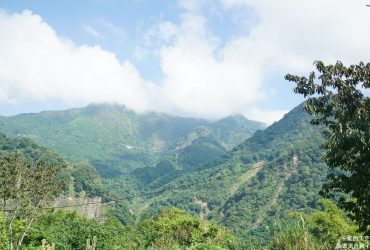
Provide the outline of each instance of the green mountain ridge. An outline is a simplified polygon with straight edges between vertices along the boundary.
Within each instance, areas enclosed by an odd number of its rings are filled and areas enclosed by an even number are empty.
[[[257,131],[254,135],[225,155],[214,162],[207,164],[202,169],[177,178],[167,184],[166,189],[175,191],[167,191],[160,195],[154,196],[145,201],[152,213],[164,206],[175,206],[216,221],[226,226],[242,237],[253,235],[262,238],[267,237],[266,226],[271,224],[274,219],[282,217],[290,211],[309,210],[315,206],[315,202],[319,199],[318,192],[325,179],[326,165],[322,163],[320,145],[323,141],[320,128],[310,125],[310,117],[303,109],[303,103],[286,115],[279,121],[262,131]],[[200,183],[181,189],[175,188],[180,186],[200,181]],[[229,177],[216,180],[213,179],[225,175]],[[205,181],[212,178],[212,181]]]
[[[167,155],[162,159],[153,167],[148,167],[137,169],[132,172],[133,176],[149,189],[163,185],[167,183],[173,179],[186,173],[196,171],[203,167],[206,164],[219,158],[228,152],[213,135],[206,135],[192,140],[191,144],[183,148],[177,150]]]
[[[200,168],[207,162],[214,160],[249,137],[256,131],[265,127],[262,123],[251,121],[240,115],[235,115],[216,121],[210,121],[203,119],[178,117],[155,112],[137,113],[121,105],[101,104],[93,104],[83,108],[77,108],[61,111],[44,111],[39,113],[23,114],[6,117],[0,117],[0,130],[11,136],[28,136],[38,143],[55,150],[71,163],[88,162],[94,166],[103,180],[104,185],[111,190],[117,191],[117,195],[124,193],[136,194],[148,188],[150,183],[157,187],[164,184],[181,175]],[[163,168],[163,160],[169,163]],[[167,173],[163,177],[161,173]]]
[[[0,117],[0,129],[11,136],[27,136],[41,144],[54,149],[69,161],[74,162],[87,160],[93,164],[103,176],[110,177],[134,170],[139,167],[148,167],[160,158],[162,154],[175,149],[178,142],[200,129],[207,131],[204,135],[213,134],[225,148],[230,149],[259,129],[265,127],[262,123],[250,121],[240,116],[233,116],[216,122],[212,122],[202,119],[176,117],[160,113],[150,112],[139,114],[119,105],[102,104],[98,105],[94,104],[83,108],[78,108],[62,111],[49,111],[5,117]],[[196,138],[203,135],[197,134]],[[235,142],[233,138],[240,140]]]
[[[265,240],[268,234],[265,227],[291,211],[306,211],[312,209],[319,198],[318,192],[325,179],[327,168],[322,162],[320,145],[323,141],[320,128],[310,125],[311,118],[303,109],[302,103],[272,125],[261,131],[262,124],[249,121],[243,117],[238,115],[212,122],[200,119],[174,117],[157,113],[137,114],[121,106],[103,105],[92,105],[85,108],[54,112],[46,112],[0,118],[0,128],[10,134],[30,136],[41,143],[55,149],[64,156],[75,161],[87,160],[95,166],[101,176],[104,188],[118,195],[137,197],[127,201],[133,212],[134,217],[139,218],[142,213],[156,214],[163,207],[177,207],[222,224],[239,236],[249,238],[251,235]],[[159,192],[151,196],[140,196],[153,191]],[[183,186],[187,188],[177,188]]]
[[[58,179],[64,182],[64,189],[54,201],[52,206],[66,206],[82,204],[87,204],[96,201],[110,201],[114,196],[112,191],[103,187],[101,178],[93,166],[86,162],[82,162],[77,164],[72,164],[68,162],[61,156],[53,150],[35,143],[32,139],[22,136],[10,137],[0,132],[0,160],[7,157],[8,154],[17,154],[26,159],[31,164],[35,164],[40,161],[60,167]],[[126,224],[135,220],[128,210],[128,204],[124,201],[120,201],[110,208],[114,214],[122,222]],[[105,213],[106,208],[102,205],[96,205],[92,204],[87,206],[77,206],[68,209],[71,211],[75,211],[85,216],[91,216],[88,210],[92,208],[101,214]]]
[[[38,161],[43,161],[58,165],[63,165],[65,162],[63,158],[54,151],[47,148],[39,145],[30,139],[22,136],[14,138],[11,138],[0,132],[0,154],[12,153],[16,152],[24,157],[29,161],[34,163]]]

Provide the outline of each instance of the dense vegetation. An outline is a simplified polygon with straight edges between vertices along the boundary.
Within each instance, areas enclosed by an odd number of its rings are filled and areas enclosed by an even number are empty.
[[[43,240],[49,243],[53,243],[57,249],[66,249],[81,250],[86,249],[87,241],[96,238],[96,245],[97,249],[113,250],[118,249],[194,249],[237,249],[238,243],[236,237],[217,225],[188,215],[183,211],[176,209],[167,209],[162,211],[152,219],[143,219],[135,226],[128,227],[121,224],[119,220],[112,216],[108,218],[103,222],[81,216],[74,212],[74,213],[59,211],[52,213],[45,213],[40,216],[37,221],[33,224],[26,237],[23,245],[30,249],[39,249]],[[6,238],[0,238],[2,249],[6,249]],[[18,231],[23,227],[22,221],[18,221]]]
[[[251,121],[239,115],[232,116],[219,121],[213,122],[201,119],[175,117],[155,112],[139,114],[125,108],[124,106],[103,104],[99,105],[90,105],[84,108],[61,111],[48,111],[35,114],[25,114],[9,117],[0,117],[0,128],[9,135],[18,136],[26,136],[41,144],[54,149],[70,162],[88,161],[95,166],[100,174],[104,177],[115,177],[120,174],[129,172],[136,168],[151,166],[163,153],[185,147],[199,137],[210,135],[214,136],[224,149],[230,149],[242,142],[250,136],[257,130],[265,127],[262,123]]]
[[[0,119],[3,128],[18,136],[11,138],[1,135],[0,148],[2,152],[18,152],[31,162],[36,162],[42,159],[53,164],[65,166],[59,177],[66,181],[65,190],[56,200],[58,206],[73,205],[89,202],[91,198],[100,202],[116,201],[99,207],[100,212],[93,218],[86,218],[87,208],[70,208],[67,212],[48,210],[41,214],[33,224],[24,240],[29,249],[38,249],[43,239],[48,243],[54,243],[57,249],[86,249],[86,239],[96,243],[99,249],[331,249],[342,235],[359,235],[357,226],[350,222],[346,215],[329,200],[320,200],[319,191],[326,181],[325,177],[330,171],[321,158],[324,151],[319,147],[324,141],[321,127],[310,126],[311,117],[304,110],[301,104],[265,130],[256,132],[248,139],[233,148],[233,143],[248,127],[243,118],[235,116],[213,123],[197,120],[168,117],[162,121],[164,115],[154,114],[137,115],[120,107],[105,105],[67,111],[35,114]],[[59,138],[20,123],[28,121],[35,126],[40,123],[41,116],[45,125],[50,118],[49,130],[58,127],[59,136],[67,136],[75,148],[83,146],[86,138],[86,147],[101,147],[95,153],[83,147],[79,152],[83,156],[76,157],[73,164],[68,163],[52,150],[39,146],[23,136],[24,131],[32,131],[34,138],[44,143]],[[153,131],[140,132],[140,136],[127,136],[113,129],[124,125],[122,120],[115,121],[110,115],[131,116],[128,124],[132,124],[132,117],[150,119],[152,125],[144,124]],[[0,242],[6,242],[7,230],[0,215]],[[68,127],[78,119],[91,119],[84,126]],[[154,150],[150,141],[153,136],[162,140],[160,151],[157,143]],[[97,125],[101,126],[96,138],[89,134],[97,131],[88,128]],[[108,127],[100,120],[100,116],[109,116]],[[76,132],[84,134],[81,140],[71,139]],[[18,228],[23,229],[22,218],[17,218]],[[117,134],[110,137],[104,138],[111,129]],[[63,154],[70,154],[62,148],[55,147]],[[111,147],[107,147],[108,138],[112,139]],[[119,143],[121,152],[113,143]],[[157,125],[151,119],[161,122]],[[99,151],[106,147],[108,151]],[[178,123],[183,123],[177,130]]]
[[[9,138],[2,134],[0,143],[1,149],[1,194],[10,194],[8,199],[6,195],[1,200],[1,205],[4,209],[6,217],[0,211],[0,241],[1,249],[19,249],[22,244],[31,249],[39,249],[43,240],[54,245],[58,249],[85,249],[87,239],[98,238],[97,245],[98,249],[159,249],[176,247],[190,247],[194,249],[217,247],[221,249],[225,247],[231,249],[236,247],[237,241],[235,237],[217,225],[188,215],[183,211],[176,209],[165,209],[152,219],[143,217],[136,226],[127,227],[122,224],[116,209],[110,209],[106,212],[107,218],[102,222],[82,216],[75,212],[66,212],[58,211],[54,212],[50,209],[43,210],[37,197],[41,194],[43,200],[46,195],[57,195],[48,183],[63,188],[69,199],[74,197],[76,192],[80,193],[85,192],[91,195],[110,195],[101,192],[101,179],[93,167],[87,163],[67,166],[66,162],[54,152],[38,145],[26,138]],[[49,171],[49,166],[39,164],[46,161],[53,166],[64,166],[58,169],[58,175],[49,173],[42,178],[31,179],[38,172],[39,166],[41,171]],[[19,188],[18,185],[22,173],[24,180],[28,180],[23,193],[23,183]],[[59,181],[65,182],[69,179],[74,181],[67,185],[59,186]],[[14,190],[10,192],[5,192],[12,183],[14,183]],[[52,202],[48,202],[42,205],[53,206]],[[43,190],[32,190],[33,186]],[[51,182],[46,182],[45,176],[49,178]],[[19,212],[15,213],[19,202]],[[37,165],[28,167],[28,163]],[[22,238],[22,241],[18,243],[18,238]]]
[[[350,221],[342,211],[338,209],[332,201],[326,200],[319,200],[318,205],[322,208],[319,210],[314,210],[307,214],[294,212],[288,215],[288,217],[283,220],[277,221],[272,225],[270,230],[271,236],[271,241],[268,248],[271,249],[285,249],[308,250],[325,250],[346,248],[349,244],[360,244],[361,240],[348,240],[343,238],[349,235],[355,237],[359,237],[360,235],[357,231],[358,227]],[[363,249],[365,249],[365,244],[363,243]]]
[[[152,197],[140,197],[129,201],[136,217],[146,211],[139,208],[147,205],[150,215],[154,215],[163,207],[174,206],[184,209],[194,214],[200,214],[205,218],[217,221],[228,227],[240,236],[246,237],[252,233],[259,237],[266,238],[268,234],[263,228],[267,224],[271,223],[271,218],[282,216],[290,210],[299,209],[313,208],[318,197],[318,191],[324,180],[322,173],[326,171],[325,165],[320,161],[320,150],[315,150],[305,153],[305,150],[318,149],[322,139],[319,130],[309,125],[310,118],[303,110],[301,105],[285,116],[282,120],[263,131],[259,131],[251,138],[237,147],[224,156],[219,157],[226,152],[214,137],[209,135],[198,138],[191,134],[177,145],[178,149],[175,153],[170,153],[164,156],[155,166],[134,170],[132,173],[137,183],[148,188],[140,192],[168,189],[211,177],[247,170],[256,166],[262,167],[223,179],[191,186],[183,190],[168,191]],[[72,171],[77,191],[83,190],[92,193],[100,182],[108,183],[105,187],[110,188],[109,181],[100,179],[98,174],[86,163],[76,171]],[[210,155],[211,161],[207,164],[201,156],[200,151],[203,156]],[[197,129],[196,134],[204,133],[202,129]],[[126,177],[127,182],[132,182],[132,177]],[[131,190],[126,197],[136,193]],[[196,165],[202,165],[201,169],[197,169]],[[298,157],[295,163],[292,157]]]
[[[340,207],[346,210],[359,225],[361,230],[370,233],[370,173],[369,169],[370,155],[370,99],[367,91],[370,87],[370,63],[365,64],[361,62],[357,65],[344,66],[340,61],[333,65],[326,65],[318,60],[315,64],[319,76],[316,78],[315,72],[311,72],[308,78],[290,75],[286,75],[287,79],[296,83],[295,92],[303,95],[308,98],[305,108],[313,117],[312,124],[325,126],[326,142],[322,145],[326,150],[324,160],[330,168],[338,171],[327,176],[330,182],[324,185],[322,194],[326,197],[335,199]]]
[[[176,206],[195,214],[201,214],[203,217],[217,221],[230,229],[239,236],[245,238],[256,237],[261,240],[268,240],[269,235],[265,225],[271,225],[275,219],[281,218],[291,211],[311,211],[319,198],[319,191],[325,180],[326,166],[321,160],[321,151],[319,147],[323,140],[320,130],[309,125],[310,117],[303,109],[302,104],[289,113],[280,121],[272,125],[264,131],[259,131],[249,139],[218,160],[205,165],[203,169],[177,178],[164,186],[169,190],[160,195],[156,195],[145,201],[149,206],[149,211],[154,214],[158,209],[168,206]],[[217,180],[207,181],[181,189],[174,189],[185,184],[231,174],[231,176]]]
[[[10,135],[20,137],[29,137],[39,143],[55,150],[67,160],[73,163],[84,162],[93,166],[101,177],[101,185],[118,197],[123,195],[136,195],[167,183],[176,177],[200,168],[207,162],[214,160],[252,135],[256,130],[265,128],[262,123],[248,120],[240,115],[234,115],[218,121],[209,121],[201,119],[174,117],[164,114],[151,112],[138,114],[119,105],[100,104],[102,105],[90,105],[84,108],[74,109],[63,111],[47,111],[35,114],[25,114],[9,117],[0,117],[0,129]]]

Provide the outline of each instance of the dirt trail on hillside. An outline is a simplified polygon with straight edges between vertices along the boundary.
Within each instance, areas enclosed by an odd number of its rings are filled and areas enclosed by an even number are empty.
[[[292,174],[293,173],[297,172],[299,161],[298,155],[297,157],[296,155],[292,157],[292,162],[291,166],[288,171],[286,176],[283,180],[283,181],[279,183],[273,195],[270,203],[266,206],[266,210],[263,213],[263,215],[256,219],[252,226],[252,229],[254,229],[266,218],[269,211],[276,205],[277,205],[278,199],[284,187],[286,182],[288,181]]]
[[[264,161],[259,161],[252,166],[252,170],[246,172],[239,177],[239,181],[232,186],[229,190],[230,196],[231,197],[235,194],[240,187],[253,177],[261,170],[264,163]]]

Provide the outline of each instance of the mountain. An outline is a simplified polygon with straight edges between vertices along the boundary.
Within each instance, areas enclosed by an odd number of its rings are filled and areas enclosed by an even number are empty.
[[[138,167],[149,166],[164,153],[177,147],[184,147],[184,145],[175,145],[180,141],[190,145],[192,141],[201,136],[212,134],[224,148],[231,149],[241,141],[252,135],[257,130],[265,127],[262,123],[248,120],[241,116],[234,116],[215,122],[199,119],[178,117],[152,112],[139,114],[122,106],[116,105],[103,104],[99,105],[90,105],[84,108],[79,108],[62,111],[49,111],[33,114],[24,114],[7,117],[0,117],[0,129],[10,135],[26,136],[41,144],[54,149],[68,160],[72,162],[87,160],[93,164],[101,174],[110,176],[121,172],[130,171]]]
[[[322,161],[320,145],[323,141],[321,128],[310,125],[310,117],[303,109],[301,104],[272,125],[262,131],[263,125],[246,119],[242,116],[236,115],[212,122],[207,120],[176,117],[158,113],[150,113],[138,114],[122,106],[112,105],[91,105],[84,108],[61,111],[52,111],[8,117],[0,117],[0,129],[19,137],[28,136],[41,143],[50,146],[71,161],[88,161],[98,170],[105,188],[118,197],[136,197],[127,201],[136,218],[142,213],[155,214],[160,208],[174,206],[184,209],[205,218],[214,220],[229,228],[242,237],[258,236],[265,239],[268,234],[265,227],[271,224],[274,219],[279,218],[293,210],[308,210],[314,207],[321,186],[325,180],[327,168]],[[140,196],[142,194],[159,191],[151,195]]]
[[[45,147],[39,145],[30,139],[25,137],[21,137],[13,138],[7,136],[3,133],[0,132],[0,155],[8,153],[13,153],[17,152],[31,162],[36,162],[41,160],[47,162],[62,166],[65,162],[62,157],[57,154],[56,152]]]
[[[241,236],[256,235],[260,237],[267,237],[266,226],[270,224],[274,218],[278,218],[294,210],[306,210],[314,207],[315,201],[319,198],[318,192],[325,179],[327,168],[321,159],[321,153],[320,145],[323,141],[320,128],[310,125],[310,117],[303,109],[303,103],[285,115],[280,121],[273,124],[263,131],[258,131],[251,137],[227,154],[213,162],[207,164],[200,170],[178,177],[163,187],[168,191],[151,197],[145,201],[151,212],[155,211],[164,206],[176,206],[200,215],[204,217],[218,221]],[[178,188],[185,184],[190,186],[184,188]],[[225,175],[229,177],[216,179]],[[197,181],[199,184],[189,185]]]
[[[227,151],[214,136],[209,135],[200,137],[192,141],[192,143],[183,148],[178,148],[174,152],[170,153],[164,157],[153,167],[148,167],[137,169],[132,172],[133,176],[147,189],[151,189],[165,184],[177,177],[185,174],[189,172],[196,171],[203,167],[207,163],[217,159],[227,153]]]
[[[76,108],[63,111],[46,111],[38,113],[17,115],[6,117],[0,117],[0,130],[12,136],[28,137],[39,143],[55,150],[67,160],[74,163],[87,161],[96,168],[100,176],[106,179],[111,179],[107,185],[118,192],[125,192],[145,188],[147,184],[156,180],[160,173],[166,170],[167,176],[164,181],[157,180],[157,183],[166,183],[176,176],[199,168],[207,162],[211,161],[222,155],[249,137],[256,131],[265,127],[262,123],[249,120],[240,115],[235,115],[216,121],[210,121],[202,119],[177,117],[155,112],[137,113],[121,105],[99,104],[94,104],[83,108]],[[167,161],[167,165],[163,163],[163,159]]]
[[[76,211],[82,215],[89,216],[101,216],[104,212],[103,205],[90,203],[103,200],[108,202],[114,197],[113,192],[104,188],[102,184],[101,178],[93,166],[85,162],[74,164],[69,163],[53,150],[35,143],[32,139],[27,138],[23,136],[10,137],[0,132],[0,160],[9,153],[17,153],[22,156],[30,163],[34,163],[41,161],[55,165],[60,167],[60,171],[58,178],[66,183],[69,183],[55,200],[52,206],[69,206],[77,204],[90,204],[85,206],[68,208],[71,211]],[[133,222],[134,218],[129,212],[128,205],[125,201],[118,201],[111,209],[112,213],[122,222],[126,224]],[[91,215],[91,210],[95,212]]]

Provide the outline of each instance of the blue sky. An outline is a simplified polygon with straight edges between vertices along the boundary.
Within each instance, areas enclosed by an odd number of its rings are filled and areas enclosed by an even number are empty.
[[[0,74],[0,114],[9,115],[18,113],[83,106],[93,102],[108,102],[121,103],[139,112],[154,110],[178,115],[202,117],[214,119],[235,113],[241,113],[250,118],[270,123],[279,119],[286,112],[304,100],[292,92],[293,86],[282,79],[286,73],[306,74],[313,69],[312,64],[316,58],[330,63],[340,60],[350,64],[369,60],[370,35],[362,31],[370,29],[370,11],[365,6],[366,1],[326,0],[299,1],[289,0],[276,1],[258,0],[163,0],[159,1],[139,0],[110,0],[58,1],[34,0],[30,1],[1,1],[0,6],[0,36],[4,38],[0,40]]]

